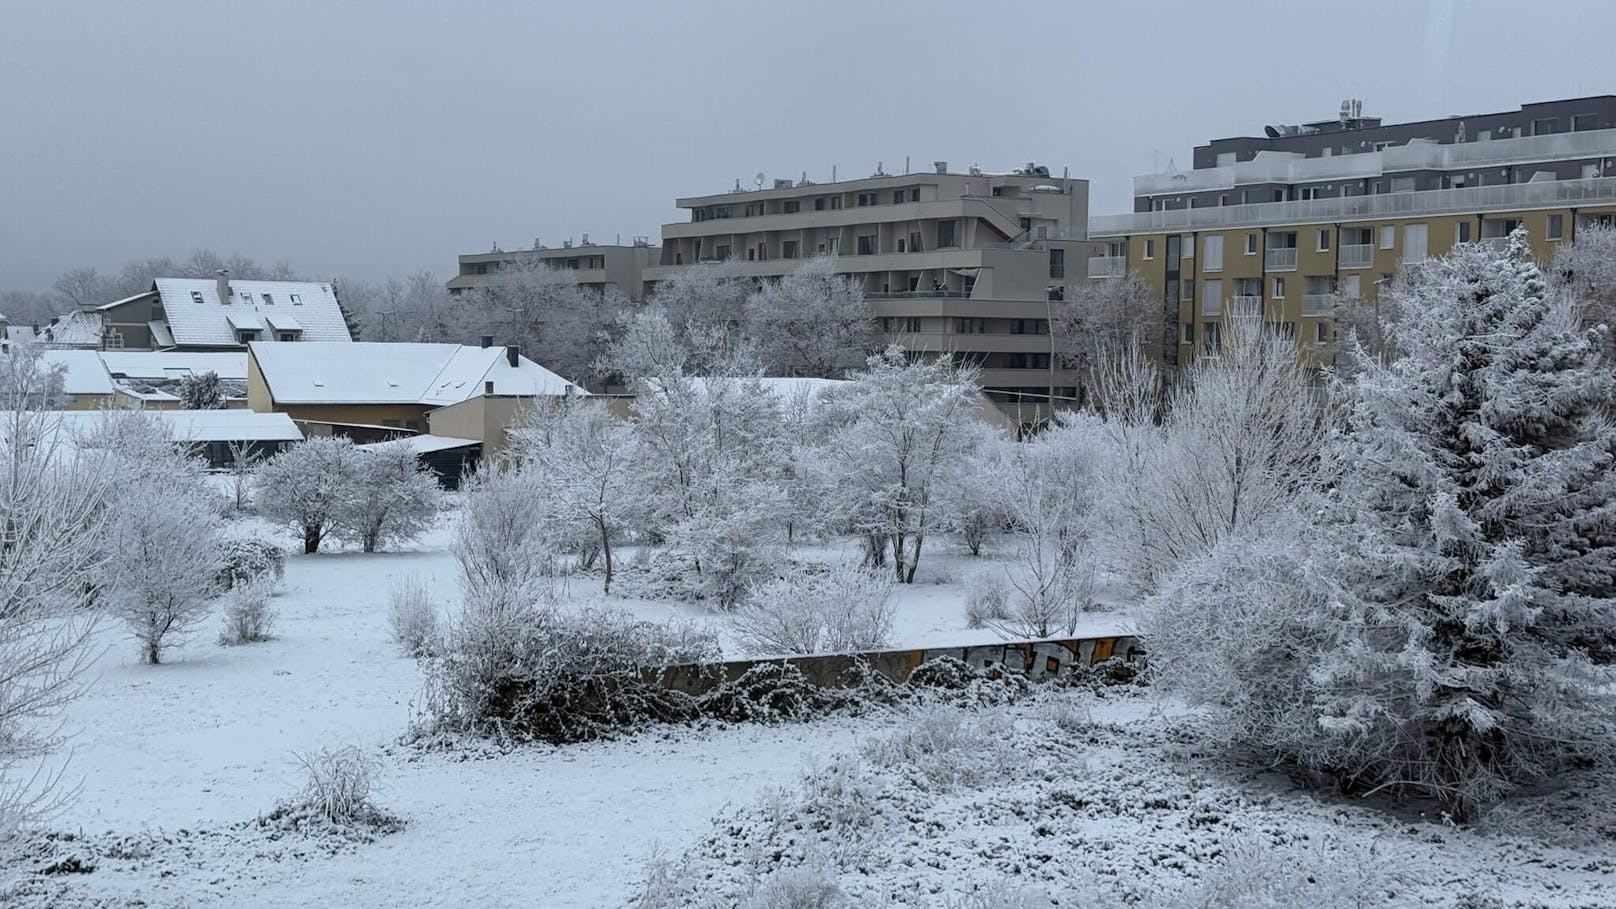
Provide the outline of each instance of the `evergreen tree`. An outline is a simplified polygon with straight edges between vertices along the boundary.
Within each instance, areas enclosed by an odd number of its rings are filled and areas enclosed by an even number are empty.
[[[207,371],[199,374],[189,375],[182,378],[179,384],[179,395],[183,409],[192,410],[225,409],[226,405],[226,398],[216,371]]]

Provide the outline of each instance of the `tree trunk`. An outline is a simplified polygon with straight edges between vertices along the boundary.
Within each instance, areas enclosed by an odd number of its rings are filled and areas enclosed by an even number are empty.
[[[917,533],[914,537],[914,547],[912,555],[908,565],[907,576],[904,580],[904,583],[912,584],[918,567],[918,563],[923,542],[923,536]]]
[[[374,553],[376,550],[379,532],[375,531],[367,531],[363,537],[363,552],[368,553]]]
[[[311,554],[317,552],[321,541],[322,533],[322,529],[317,526],[305,525],[304,530],[304,554]]]
[[[601,538],[601,545],[605,568],[603,593],[609,594],[610,587],[613,577],[613,558],[609,538],[608,529],[604,522],[596,521],[599,529]]]
[[[145,658],[147,663],[152,665],[156,665],[160,664],[160,651],[157,640],[153,639],[146,642]]]

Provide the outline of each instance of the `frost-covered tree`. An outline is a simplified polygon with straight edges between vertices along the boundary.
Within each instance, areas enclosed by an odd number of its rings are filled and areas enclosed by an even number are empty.
[[[613,416],[604,403],[582,398],[541,400],[525,413],[512,431],[512,449],[523,470],[541,479],[547,506],[541,518],[564,528],[576,528],[572,533],[598,546],[604,561],[603,591],[609,594],[614,572],[613,540],[644,513],[648,489],[638,470],[635,431],[630,424]]]
[[[968,465],[970,454],[980,446],[989,431],[974,412],[981,398],[973,371],[957,367],[949,358],[911,362],[901,348],[894,347],[869,359],[867,369],[853,375],[851,384],[827,396],[823,423],[828,434],[823,459],[831,475],[841,478],[835,504],[847,524],[889,551],[898,582],[913,583],[925,539],[954,523],[943,492],[954,474]]]
[[[791,510],[782,481],[789,453],[781,435],[781,402],[765,390],[756,378],[711,377],[699,380],[666,376],[649,383],[635,405],[640,471],[647,488],[654,491],[648,510],[649,525],[667,541],[671,556],[688,570],[696,593],[725,609],[737,603],[748,586],[779,559]]]
[[[1130,510],[1141,521],[1137,572],[1152,584],[1171,570],[1212,550],[1222,539],[1273,519],[1303,490],[1312,486],[1326,424],[1308,375],[1291,340],[1267,332],[1256,319],[1231,318],[1225,322],[1219,355],[1197,359],[1173,395],[1157,446],[1140,452],[1141,477],[1126,493],[1139,497]]]
[[[648,304],[661,310],[686,353],[686,375],[736,374],[734,364],[739,361],[754,361],[756,355],[746,333],[746,304],[754,289],[753,282],[744,276],[734,262],[706,262],[684,268],[655,286]]]
[[[670,319],[666,310],[660,306],[649,305],[620,313],[614,325],[606,348],[595,364],[597,374],[616,377],[631,385],[650,378],[685,375],[691,357],[680,331]]]
[[[1575,240],[1558,248],[1553,263],[1554,278],[1569,287],[1581,305],[1581,316],[1587,324],[1602,324],[1611,328],[1616,338],[1616,226],[1590,224],[1578,229]]]
[[[840,564],[827,570],[821,567],[795,569],[783,577],[756,586],[728,620],[732,632],[746,652],[762,656],[826,653],[853,653],[886,647],[893,623],[895,586],[890,580],[858,566]]]
[[[61,710],[83,690],[83,674],[93,656],[89,644],[96,614],[87,608],[105,550],[100,544],[109,481],[97,458],[75,453],[62,437],[57,417],[45,412],[13,408],[0,411],[0,515],[4,516],[5,535],[0,538],[0,839],[49,810],[60,793],[54,787],[60,773],[18,773],[21,764],[44,756],[57,745],[56,726]]]
[[[188,410],[201,410],[222,409],[226,408],[226,398],[220,384],[219,376],[213,370],[197,374],[187,375],[181,379],[178,388],[182,408]]]
[[[461,585],[468,607],[477,606],[492,621],[501,616],[514,616],[548,602],[552,597],[552,578],[558,553],[549,529],[538,519],[547,505],[541,476],[496,465],[486,466],[465,486],[461,515],[451,547],[459,568]]]
[[[54,410],[65,409],[67,402],[65,391],[65,366],[59,363],[48,363],[43,356],[44,347],[32,341],[10,345],[0,353],[0,409]]]
[[[621,301],[577,285],[565,270],[552,267],[538,257],[528,256],[502,262],[496,280],[465,294],[466,309],[474,315],[478,334],[493,336],[498,343],[518,345],[527,356],[580,385],[586,385],[606,331]]]
[[[759,348],[759,355],[770,375],[838,377],[862,365],[871,347],[874,313],[857,279],[836,273],[835,257],[820,256],[809,260],[792,273],[762,285],[746,303],[747,331]]]
[[[1050,328],[1064,363],[1080,373],[1081,392],[1085,397],[1092,393],[1098,378],[1098,371],[1106,366],[1112,356],[1126,345],[1138,346],[1152,343],[1160,334],[1160,299],[1136,274],[1104,280],[1084,280],[1064,288],[1062,299],[1052,304],[1053,316]]]
[[[358,541],[364,552],[375,552],[378,548],[415,539],[428,527],[441,508],[442,493],[435,474],[421,463],[408,441],[400,440],[355,451],[352,486],[343,497],[332,528],[339,536]]]
[[[113,432],[124,441],[143,431],[151,443],[141,448],[112,449],[112,457],[123,464],[113,472],[119,479],[118,495],[110,501],[106,522],[101,587],[107,610],[125,622],[140,645],[143,662],[159,664],[163,650],[205,617],[216,592],[223,558],[219,509],[202,477],[202,463],[165,439],[162,424],[136,412],[108,418],[124,424]]]
[[[1471,244],[1421,266],[1406,287],[1392,335],[1400,357],[1384,363],[1368,357],[1339,389],[1346,426],[1327,448],[1333,481],[1310,509],[1265,530],[1247,527],[1173,578],[1152,607],[1153,658],[1168,685],[1228,712],[1220,723],[1266,754],[1334,774],[1356,789],[1399,787],[1434,796],[1464,820],[1522,783],[1552,775],[1574,756],[1609,752],[1614,703],[1609,664],[1616,625],[1615,438],[1607,410],[1616,380],[1602,351],[1605,330],[1578,328],[1574,303],[1551,292],[1517,231],[1507,252]]]
[[[255,498],[260,515],[271,521],[285,525],[301,534],[305,553],[315,553],[328,533],[336,529],[357,480],[360,454],[349,439],[338,437],[310,438],[278,454],[259,468],[255,490]]]

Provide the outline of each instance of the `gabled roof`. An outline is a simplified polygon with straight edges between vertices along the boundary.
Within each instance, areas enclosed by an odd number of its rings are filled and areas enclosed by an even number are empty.
[[[174,345],[184,347],[226,347],[239,345],[237,329],[254,329],[268,333],[270,314],[281,314],[299,326],[287,331],[300,331],[304,341],[352,341],[347,324],[330,283],[230,279],[227,299],[220,301],[215,279],[157,278],[153,290],[99,306],[91,312],[104,312],[156,294],[162,304],[164,320]]]
[[[166,424],[171,440],[193,442],[268,441],[301,441],[303,436],[289,416],[278,413],[261,413],[240,409],[223,410],[147,410],[142,412],[157,418]],[[95,432],[106,415],[99,411],[51,411],[52,420],[67,438],[77,440]]]
[[[309,341],[293,343],[253,342],[248,348],[276,404],[417,404],[440,407],[484,394],[486,382],[493,381],[495,394],[527,396],[563,395],[572,383],[523,356],[511,368],[504,347],[483,348],[454,344],[355,342],[338,344]]]
[[[55,318],[40,330],[45,344],[50,345],[100,347],[102,340],[102,325],[99,312],[77,310],[69,312]]]
[[[71,395],[112,395],[115,391],[113,380],[96,350],[57,349],[46,349],[41,351],[41,357],[46,364],[63,367],[64,392]]]

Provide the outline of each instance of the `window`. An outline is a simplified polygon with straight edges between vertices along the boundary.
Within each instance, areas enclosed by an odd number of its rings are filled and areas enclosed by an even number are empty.
[[[1460,220],[1456,226],[1456,243],[1466,243],[1471,241],[1471,223],[1467,220]]]
[[[899,320],[900,326],[900,331],[908,333],[919,333],[921,330],[921,319],[917,317],[908,317]]]
[[[1392,177],[1390,183],[1390,192],[1395,193],[1414,192],[1417,188],[1416,177],[1409,177]]]
[[[278,334],[278,340],[284,342],[291,342],[297,340],[296,334],[292,332],[282,332]]]
[[[877,237],[873,235],[865,235],[857,237],[857,255],[874,255]]]
[[[1222,280],[1205,280],[1203,286],[1201,313],[1206,316],[1222,316]]]
[[[839,210],[843,208],[843,196],[834,196],[830,198],[830,208],[833,210]]]
[[[253,295],[249,292],[242,292],[241,296],[244,302],[249,304],[253,303]]]
[[[1326,252],[1330,250],[1331,240],[1330,229],[1327,228],[1318,230],[1318,235],[1317,252]]]
[[[1272,289],[1272,297],[1275,299],[1283,299],[1285,295],[1285,278],[1276,276],[1273,280]]]
[[[1423,261],[1427,258],[1428,250],[1428,224],[1406,224],[1403,230],[1404,236],[1402,262],[1407,263],[1415,263]]]
[[[1210,272],[1221,271],[1223,264],[1223,237],[1219,235],[1209,235],[1203,239],[1203,250],[1202,267],[1204,271]]]
[[[1049,277],[1052,279],[1062,279],[1065,277],[1064,268],[1064,256],[1065,250],[1061,248],[1049,249]]]
[[[124,339],[122,331],[118,329],[109,329],[104,336],[104,344],[107,349],[116,350],[124,348]]]
[[[238,341],[243,344],[259,340],[258,335],[259,333],[257,329],[243,329],[238,332]]]
[[[1204,322],[1202,328],[1202,342],[1203,351],[1209,354],[1216,353],[1221,346],[1219,334],[1220,326],[1219,322]]]
[[[1044,335],[1048,333],[1048,321],[1043,319],[1017,319],[1010,322],[1010,334],[1023,335]]]
[[[720,260],[726,260],[730,258],[732,249],[730,245],[718,245],[715,249],[715,257]]]
[[[165,320],[165,311],[161,302],[152,303],[150,317],[151,321],[161,321]]]
[[[822,197],[814,199],[814,210],[819,211],[825,210],[826,206],[826,199]]]
[[[1393,224],[1380,227],[1379,240],[1379,247],[1382,249],[1391,249],[1395,246],[1396,228]]]
[[[1328,320],[1320,319],[1315,324],[1315,343],[1322,344],[1328,343],[1329,337],[1329,324]]]
[[[1221,167],[1233,166],[1236,162],[1236,152],[1223,152],[1216,155],[1216,166]]]
[[[794,259],[799,258],[800,241],[790,240],[782,241],[782,258],[787,259]]]
[[[1600,176],[1600,168],[1598,164],[1586,164],[1581,167],[1580,175],[1582,179],[1592,179]]]
[[[1193,344],[1195,340],[1195,322],[1186,322],[1181,324],[1181,343],[1186,344]]]
[[[268,293],[263,293],[262,296],[263,300],[266,305],[273,305],[272,295]]]
[[[788,214],[800,213],[800,200],[788,200],[782,203],[782,212]]]
[[[1355,300],[1359,299],[1361,295],[1361,276],[1357,274],[1344,275],[1342,294],[1346,299]]]
[[[1562,132],[1559,118],[1555,117],[1535,119],[1532,125],[1532,134],[1536,136],[1552,134]]]
[[[856,204],[859,207],[872,206],[878,204],[877,193],[873,192],[857,193]]]
[[[840,236],[833,236],[827,238],[828,248],[828,253],[833,256],[839,255],[840,249]]]
[[[967,318],[961,317],[956,319],[956,332],[963,334],[983,334],[986,330],[986,318]]]
[[[1582,131],[1597,130],[1599,127],[1599,118],[1597,114],[1584,114],[1580,115],[1574,115],[1572,119],[1572,127],[1573,131]]]
[[[1255,255],[1257,251],[1257,234],[1248,232],[1245,236],[1244,255]]]
[[[202,293],[199,291],[191,291],[190,295],[193,303],[200,304],[204,302]]]
[[[747,257],[748,261],[755,261],[756,257],[757,250],[753,248],[748,248],[747,253]]]
[[[293,305],[301,305],[301,298],[299,294],[290,294],[290,300]]]
[[[1148,238],[1144,240],[1143,259],[1154,259],[1154,240]]]
[[[1563,238],[1564,222],[1564,216],[1557,214],[1548,215],[1546,235],[1547,239],[1558,240]]]
[[[906,190],[900,189],[893,192],[893,204],[902,204],[907,201],[906,194]]]
[[[957,230],[958,224],[954,221],[940,221],[937,225],[937,248],[958,247]]]
[[[909,233],[909,252],[919,252],[923,250],[922,235],[919,231]]]

